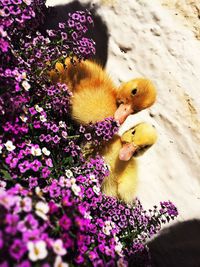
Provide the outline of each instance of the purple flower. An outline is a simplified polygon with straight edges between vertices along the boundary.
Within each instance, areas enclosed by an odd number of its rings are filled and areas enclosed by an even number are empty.
[[[5,230],[7,234],[8,233],[14,235],[16,234],[17,230],[17,225],[19,220],[19,216],[15,214],[7,214],[6,217],[6,223],[7,225]]]
[[[93,188],[88,188],[90,189],[87,189],[85,193],[88,198],[92,198],[90,197],[94,196],[94,193],[92,189]]]
[[[10,167],[11,169],[16,168],[18,161],[18,159],[17,158],[13,158],[10,162]]]
[[[46,138],[44,134],[41,134],[39,138],[40,142],[43,142],[45,139]]]
[[[33,229],[35,230],[27,231],[23,232],[22,234],[23,238],[22,239],[24,243],[27,243],[29,241],[34,241],[38,240],[38,239],[40,236],[40,230],[38,229]]]
[[[59,23],[59,27],[60,29],[64,29],[65,27],[65,23]]]
[[[52,198],[57,197],[59,197],[61,193],[60,187],[58,185],[58,181],[57,180],[53,180],[52,184],[49,186],[49,191],[50,195]]]
[[[79,255],[79,256],[75,258],[75,261],[78,265],[84,263],[84,257],[81,255]]]
[[[0,250],[3,246],[3,242],[4,244],[3,239],[3,234],[1,230],[0,231]]]
[[[161,210],[160,208],[160,212],[162,213],[166,213],[165,212],[171,217],[172,217],[172,218],[177,216],[178,214],[178,213],[177,209],[171,201],[166,202],[168,201],[164,202],[160,202],[160,204],[162,208]]]
[[[58,132],[59,129],[56,124],[54,124],[51,126],[51,130],[54,132]]]
[[[62,40],[67,40],[68,38],[68,37],[67,33],[63,32],[61,34]]]
[[[38,227],[38,221],[34,218],[32,214],[28,214],[25,218],[24,220],[19,222],[17,227],[20,232],[23,232],[35,229]]]
[[[78,37],[78,36],[77,32],[73,32],[72,35],[72,37],[75,41]]]
[[[85,137],[88,141],[92,139],[92,137],[90,133],[88,133],[84,135]]]
[[[36,160],[34,160],[30,165],[31,169],[36,172],[37,172],[42,165],[40,161]]]
[[[30,169],[31,165],[29,162],[29,160],[28,162],[27,160],[23,162],[18,165],[18,167],[21,173],[25,173],[26,171]]]
[[[31,267],[31,265],[30,261],[26,260],[22,262],[17,266],[20,267]]]
[[[45,160],[46,165],[49,167],[53,167],[53,164],[51,158],[49,158]]]
[[[57,144],[60,140],[61,138],[57,135],[55,135],[52,139],[55,144]]]
[[[51,171],[47,168],[49,167],[44,167],[42,170],[42,177],[45,178],[49,177],[51,173]]]
[[[65,230],[68,231],[70,228],[72,224],[71,220],[69,219],[71,218],[66,217],[68,216],[64,214],[59,221],[59,225]]]
[[[70,28],[74,27],[75,23],[74,20],[70,19],[68,21],[68,25]]]
[[[29,180],[29,188],[31,189],[35,188],[38,184],[38,178],[36,177],[30,177]]]
[[[15,239],[10,248],[9,251],[12,257],[16,260],[20,260],[23,256],[27,250],[25,245],[21,240],[17,239]]]

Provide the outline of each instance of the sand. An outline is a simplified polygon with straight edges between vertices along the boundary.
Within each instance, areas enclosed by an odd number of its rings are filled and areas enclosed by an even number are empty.
[[[106,69],[117,84],[139,76],[149,77],[155,84],[158,91],[158,98],[153,107],[136,115],[131,115],[127,120],[121,131],[130,127],[138,121],[150,121],[156,126],[159,136],[158,142],[146,154],[139,158],[140,166],[138,196],[145,208],[150,208],[161,201],[172,200],[179,210],[178,220],[186,220],[192,218],[200,218],[200,67],[199,14],[199,6],[198,1],[181,1],[131,0],[100,0],[92,2],[99,4],[99,12],[105,20],[108,26],[110,34],[109,55]],[[63,4],[70,1],[48,0],[47,5]]]

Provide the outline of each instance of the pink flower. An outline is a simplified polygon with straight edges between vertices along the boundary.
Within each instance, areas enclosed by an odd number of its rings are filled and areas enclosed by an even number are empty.
[[[60,220],[59,221],[59,225],[65,230],[69,230],[70,226],[71,228],[72,223],[70,219],[64,214]]]
[[[42,165],[40,161],[36,160],[35,160],[31,163],[30,167],[31,167],[33,171],[37,172]]]
[[[51,172],[48,168],[49,167],[44,167],[42,170],[42,177],[45,178],[50,177],[48,176],[52,173]]]
[[[51,158],[49,158],[45,160],[46,165],[49,167],[53,167],[53,164]]]
[[[21,173],[25,173],[29,168],[30,170],[31,163],[30,165],[29,160],[28,162],[27,160],[23,162],[18,165],[19,168]]]
[[[19,231],[23,232],[32,230],[37,228],[38,226],[38,221],[34,218],[32,214],[28,214],[25,218],[24,220],[19,222],[17,227]]]
[[[15,211],[16,212],[18,213],[22,211],[29,212],[32,210],[32,199],[29,197],[23,197],[25,198],[18,197],[16,202]]]
[[[10,251],[9,249],[11,255],[14,259],[19,260],[22,258],[26,251],[27,250],[25,245],[21,240],[17,239],[15,240],[14,241],[12,245],[11,244]]]

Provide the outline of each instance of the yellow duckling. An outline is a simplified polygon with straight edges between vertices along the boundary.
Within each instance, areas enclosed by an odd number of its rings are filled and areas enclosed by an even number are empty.
[[[137,161],[135,157],[142,154],[155,143],[157,139],[157,135],[156,130],[151,124],[145,123],[140,123],[124,133],[121,137],[116,136],[104,147],[100,153],[104,158],[106,163],[110,166],[110,175],[103,180],[102,187],[102,192],[109,196],[112,196],[120,199],[127,203],[131,203],[133,202],[136,191],[138,180],[137,175],[138,177],[137,171],[138,173]]]
[[[151,81],[144,78],[138,78],[125,83],[119,87],[118,89],[109,76],[101,66],[101,65],[89,60],[82,61],[71,65],[69,57],[65,61],[66,69],[61,63],[57,63],[55,67],[57,69],[51,71],[50,76],[54,83],[59,82],[68,84],[69,89],[73,92],[72,103],[72,116],[78,123],[87,124],[90,122],[95,122],[100,121],[108,117],[114,117],[121,125],[129,115],[149,107],[156,101],[156,90]]]

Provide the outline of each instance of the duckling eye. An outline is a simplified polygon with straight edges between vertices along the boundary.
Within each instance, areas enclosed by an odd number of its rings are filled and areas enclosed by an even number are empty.
[[[135,134],[135,130],[133,130],[132,133],[133,136]]]
[[[137,88],[134,88],[131,92],[132,95],[135,95],[137,92]]]

